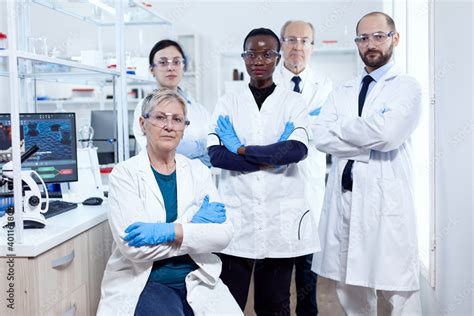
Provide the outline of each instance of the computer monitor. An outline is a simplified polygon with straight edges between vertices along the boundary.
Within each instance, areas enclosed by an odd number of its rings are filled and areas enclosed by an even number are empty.
[[[116,162],[115,155],[117,143],[116,138],[116,129],[117,123],[114,124],[114,121],[117,122],[117,113],[114,114],[114,110],[93,110],[91,113],[91,126],[94,131],[93,143],[98,149],[98,156],[99,164],[107,164]],[[133,129],[134,111],[129,109],[128,114],[128,125],[129,135],[133,135]],[[134,138],[129,144],[131,156],[133,155],[135,146]]]
[[[75,122],[75,113],[24,113],[20,115],[20,125],[21,151],[27,150],[34,145],[38,146],[39,150],[32,156],[22,164],[22,168],[35,170],[46,183],[71,182],[78,180],[77,157],[76,129]],[[0,168],[11,159],[11,123],[10,114],[0,114]]]

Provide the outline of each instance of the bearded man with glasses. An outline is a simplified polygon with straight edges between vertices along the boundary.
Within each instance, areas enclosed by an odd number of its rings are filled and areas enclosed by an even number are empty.
[[[320,275],[337,281],[336,292],[347,315],[377,315],[377,292],[382,295],[391,303],[391,315],[421,315],[419,295],[419,272],[412,166],[411,136],[418,124],[421,112],[421,88],[416,79],[402,72],[392,61],[393,50],[398,45],[400,36],[391,17],[381,12],[372,12],[361,18],[357,24],[355,42],[365,66],[362,75],[336,88],[330,95],[313,127],[316,146],[319,150],[331,154],[333,158],[320,222],[321,252],[314,254],[313,269]]]

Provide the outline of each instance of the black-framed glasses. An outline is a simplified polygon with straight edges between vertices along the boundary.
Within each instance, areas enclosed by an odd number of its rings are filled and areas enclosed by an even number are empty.
[[[368,44],[370,39],[371,40],[377,45],[379,45],[385,43],[388,38],[393,36],[396,33],[393,31],[391,31],[386,33],[384,32],[376,32],[369,34],[363,34],[356,36],[354,40],[355,42],[358,46],[362,46]]]
[[[241,55],[241,56],[247,64],[248,63],[254,63],[259,57],[265,64],[269,64],[274,62],[276,58],[280,56],[281,55],[277,52],[273,50],[269,50],[259,51],[250,50],[248,51],[244,51]]]
[[[311,39],[307,37],[299,37],[289,36],[283,38],[283,43],[289,46],[297,46],[298,43],[302,43],[301,44],[305,49],[310,48],[313,44],[314,46],[314,41]]]
[[[144,116],[145,119],[149,120],[152,125],[162,128],[166,126],[167,124],[177,130],[185,130],[183,129],[191,123],[187,120],[185,116],[179,114],[160,112],[162,111],[154,111],[156,112],[146,113]]]
[[[151,65],[152,68],[156,67],[160,70],[167,71],[170,66],[170,65],[176,68],[180,68],[184,66],[184,58],[178,57],[172,59],[164,58],[160,58],[156,63]]]

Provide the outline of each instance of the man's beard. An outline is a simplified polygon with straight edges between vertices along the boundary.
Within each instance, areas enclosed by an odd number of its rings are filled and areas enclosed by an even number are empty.
[[[393,47],[391,46],[389,51],[385,54],[381,51],[376,49],[366,51],[364,55],[359,51],[359,54],[365,65],[369,67],[377,69],[386,64],[389,62],[392,56],[393,52]],[[378,55],[374,58],[369,58],[366,56],[372,53],[377,53]]]

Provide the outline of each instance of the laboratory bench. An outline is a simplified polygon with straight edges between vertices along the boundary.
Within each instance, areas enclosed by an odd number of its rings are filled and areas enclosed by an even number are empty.
[[[100,289],[103,273],[111,251],[112,238],[107,219],[107,199],[101,206],[87,206],[79,205],[77,208],[47,219],[47,226],[42,229],[24,229],[23,244],[14,244],[14,252],[9,251],[6,244],[7,238],[7,229],[0,229],[1,242],[0,249],[0,315],[95,315],[100,297]]]

